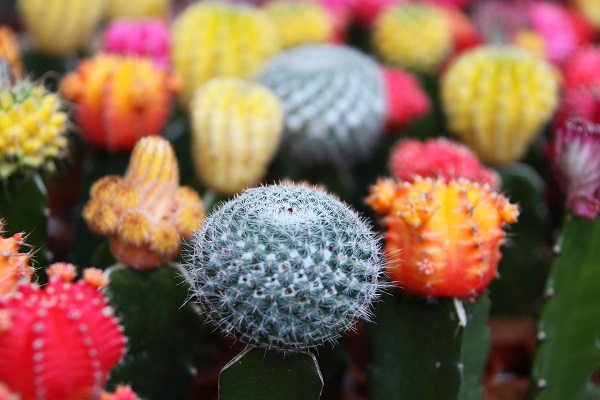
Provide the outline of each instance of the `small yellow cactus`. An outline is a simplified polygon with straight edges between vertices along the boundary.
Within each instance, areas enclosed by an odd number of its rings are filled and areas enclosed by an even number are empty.
[[[108,8],[107,12],[109,17],[113,19],[120,18],[163,18],[168,16],[172,0],[108,0]]]
[[[215,78],[197,90],[191,105],[193,132],[192,137],[192,148],[197,174],[205,185],[221,193],[233,194],[247,187],[257,185],[266,172],[267,167],[278,147],[283,128],[283,113],[277,97],[268,89],[255,83],[235,78]]]
[[[584,14],[587,19],[594,24],[595,27],[600,29],[600,1],[596,0],[575,0],[574,3],[576,8]]]
[[[435,71],[452,49],[452,36],[450,24],[444,12],[435,6],[426,4],[402,4],[389,8],[381,14],[375,22],[373,35],[375,47],[384,60],[401,67],[417,71],[430,73]]]
[[[475,49],[463,54],[448,68],[441,81],[441,98],[449,129],[459,137],[486,162],[493,164],[506,164],[517,160],[522,157],[536,134],[551,116],[557,104],[558,92],[557,78],[551,66],[543,60],[523,50],[511,47],[487,46]]]
[[[13,75],[19,77],[23,77],[23,68],[18,44],[16,36],[10,28],[6,26],[0,26],[0,60],[6,61]]]
[[[0,81],[0,179],[4,179],[19,171],[26,169],[37,169],[41,168],[53,171],[56,158],[64,156],[68,146],[68,140],[66,136],[67,114],[61,111],[61,101],[57,95],[49,92],[41,85],[36,85],[26,80],[22,80],[13,85],[4,85]]]
[[[100,235],[108,236],[112,253],[121,263],[142,269],[150,269],[163,265],[178,255],[182,238],[190,237],[194,229],[199,228],[204,217],[204,209],[198,194],[188,187],[179,187],[179,174],[177,161],[170,143],[157,135],[141,138],[134,148],[128,168],[124,177],[107,176],[95,182],[90,191],[90,199],[83,211],[84,219],[92,231]]]
[[[333,36],[333,23],[329,14],[318,3],[298,0],[276,0],[271,2],[266,6],[265,10],[275,23],[279,31],[281,43],[284,48],[291,47],[303,44],[316,43],[320,43],[328,41]]]
[[[27,30],[32,36],[37,46],[40,50],[53,55],[63,56],[76,51],[83,47],[103,16],[107,0],[18,0],[18,9]]]
[[[174,70],[181,76],[183,85],[180,99],[187,107],[196,89],[213,77],[236,77],[249,78],[254,76],[266,60],[280,49],[279,36],[275,24],[264,12],[246,5],[237,5],[214,2],[200,2],[188,7],[175,21],[172,32],[172,58]]]

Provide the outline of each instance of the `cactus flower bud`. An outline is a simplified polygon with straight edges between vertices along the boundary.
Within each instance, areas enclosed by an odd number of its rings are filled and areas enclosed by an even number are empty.
[[[15,234],[9,238],[0,237],[0,298],[7,297],[14,293],[19,284],[29,282],[34,272],[34,268],[29,264],[30,260],[30,254],[26,253],[20,253],[19,249],[24,243],[23,238],[21,234]]]
[[[163,265],[178,255],[182,239],[191,236],[193,230],[199,228],[204,215],[203,205],[197,193],[188,187],[179,187],[179,175],[178,166],[174,151],[168,141],[158,136],[141,138],[134,148],[129,165],[124,177],[107,176],[95,182],[90,191],[90,199],[83,211],[83,217],[92,231],[100,235],[108,236],[111,250],[116,259],[125,264],[142,269],[149,269]]]
[[[9,323],[0,328],[0,382],[3,382],[23,400],[45,399],[50,400],[77,400],[94,398],[102,392],[110,371],[122,357],[126,340],[99,285],[107,282],[107,278],[99,279],[103,272],[97,270],[85,273],[82,280],[73,282],[76,271],[74,266],[64,263],[51,265],[47,270],[50,281],[43,289],[34,284],[22,284],[13,296],[0,300],[0,317],[5,316]]]
[[[191,105],[193,131],[192,136],[192,148],[197,174],[208,187],[222,193],[232,194],[240,191],[244,188],[258,184],[265,174],[268,164],[277,151],[283,128],[283,113],[277,97],[268,89],[255,83],[237,78],[215,78],[197,90]]]
[[[400,69],[387,67],[382,67],[381,70],[386,87],[387,111],[386,130],[389,132],[403,128],[413,120],[427,115],[431,109],[431,105],[429,99],[416,78],[411,74]]]
[[[125,1],[121,0],[108,0],[107,14],[111,19],[120,18],[167,18],[172,1],[173,0],[129,0]]]
[[[105,11],[106,0],[18,0],[17,4],[19,12],[26,27],[40,50],[53,55],[62,56],[72,53],[84,47],[88,39],[100,21]]]
[[[500,190],[500,178],[496,172],[483,166],[472,151],[462,144],[443,138],[431,139],[423,142],[414,139],[402,140],[392,151],[389,168],[394,177],[402,181],[411,181],[418,176],[425,178],[441,178],[447,183],[461,178],[484,185],[488,184],[494,192]]]
[[[567,206],[572,214],[589,219],[597,218],[600,210],[600,125],[577,119],[568,121],[566,125],[558,128],[554,137],[552,147],[552,152],[554,156],[554,163],[567,186]]]
[[[157,67],[148,59],[115,56],[100,54],[91,59],[83,61],[76,71],[70,73],[61,82],[60,89],[66,99],[75,104],[75,117],[82,131],[83,137],[94,145],[110,151],[123,150],[131,150],[140,137],[159,134],[166,122],[169,113],[172,95],[178,89],[178,81],[165,70]]]
[[[513,205],[504,197],[492,191],[489,187],[463,180],[454,180],[447,183],[441,180],[419,178],[411,182],[380,181],[372,187],[366,202],[375,210],[385,216],[385,224],[387,228],[385,252],[388,257],[388,272],[393,281],[407,292],[424,296],[465,298],[479,296],[497,274],[497,267],[501,257],[500,246],[504,241],[503,225],[516,222],[518,215],[517,207]]]
[[[221,206],[208,217],[203,227],[195,233],[187,266],[195,287],[195,294],[203,305],[208,319],[226,334],[254,346],[284,350],[302,350],[334,340],[353,327],[358,318],[368,318],[371,304],[378,296],[385,284],[379,281],[383,266],[377,236],[362,218],[342,202],[322,191],[304,186],[274,185],[247,190]]]
[[[333,31],[333,23],[329,14],[317,2],[294,0],[275,0],[268,3],[265,10],[275,23],[279,32],[282,48],[292,47],[303,44],[316,43],[322,43],[327,41],[332,37]]]
[[[19,77],[23,77],[23,67],[18,44],[16,36],[8,26],[0,26],[0,60],[5,60],[8,64],[13,76]]]

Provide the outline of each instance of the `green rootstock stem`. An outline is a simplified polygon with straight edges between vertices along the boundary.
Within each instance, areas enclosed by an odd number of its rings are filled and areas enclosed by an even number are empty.
[[[369,357],[368,378],[369,400],[417,399],[424,400],[462,400],[481,399],[481,391],[480,382],[488,352],[490,339],[486,324],[490,306],[489,300],[486,295],[473,304],[452,299],[440,299],[430,303],[420,300],[408,299],[396,291],[393,296],[384,298],[380,303],[376,305],[374,322],[366,325],[366,338]]]
[[[282,400],[319,400],[323,386],[323,380],[315,356],[308,352],[284,353],[255,348],[249,348],[241,352],[222,369],[219,379],[219,400]]]
[[[600,220],[592,221],[577,217],[568,217],[564,225],[555,248],[557,253],[546,286],[545,293],[548,299],[542,312],[538,328],[538,338],[539,342],[534,361],[532,376],[532,386],[536,400],[555,400],[572,399],[583,400],[600,399],[600,387],[592,382],[592,374],[600,368]]]

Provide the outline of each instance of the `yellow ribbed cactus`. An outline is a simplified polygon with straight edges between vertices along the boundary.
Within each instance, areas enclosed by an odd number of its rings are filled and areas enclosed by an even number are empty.
[[[118,18],[162,18],[168,16],[172,0],[108,0],[108,16],[113,19]]]
[[[452,35],[449,22],[443,11],[434,6],[426,4],[403,4],[389,8],[381,14],[375,22],[373,36],[375,48],[384,60],[395,65],[420,72],[433,72],[452,50]]]
[[[600,28],[600,1],[596,0],[575,0],[574,2],[576,7],[585,15],[587,19],[593,23],[597,27],[595,28]]]
[[[3,84],[0,78],[0,179],[4,179],[23,169],[34,169],[43,168],[53,171],[55,159],[64,155],[67,150],[68,142],[66,135],[67,115],[61,111],[61,101],[57,95],[49,92],[41,85],[36,85],[26,80],[20,81],[13,85]]]
[[[441,79],[441,94],[443,107],[450,130],[457,135],[486,162],[493,164],[507,164],[522,157],[536,134],[551,116],[557,104],[558,90],[557,78],[550,65],[526,51],[510,47],[501,47],[487,46],[475,49],[462,55],[451,64]]]
[[[102,17],[105,10],[106,0],[18,0],[17,6],[27,30],[32,36],[37,46],[40,50],[50,54],[62,56],[81,49],[85,44]]]
[[[249,6],[212,2],[201,2],[190,6],[175,21],[172,32],[172,58],[174,70],[182,77],[183,84],[181,99],[184,105],[188,105],[196,89],[211,78],[220,76],[248,78],[254,76],[262,66],[265,60],[281,49],[278,32],[273,21],[264,12]]]
[[[265,7],[265,11],[273,20],[278,28],[281,42],[284,48],[311,43],[320,43],[325,42],[330,39],[333,33],[333,23],[330,16],[325,9],[315,2],[295,0],[276,0],[271,2]]]
[[[23,75],[23,68],[19,49],[16,36],[10,28],[6,26],[0,26],[0,60],[6,61],[13,75],[20,77]]]
[[[203,183],[217,192],[231,194],[238,192],[247,187],[257,185],[264,175],[268,164],[277,150],[283,127],[283,115],[281,107],[276,97],[270,90],[255,83],[235,78],[214,78],[196,92],[191,106],[193,131],[192,138],[193,155],[197,173]]]

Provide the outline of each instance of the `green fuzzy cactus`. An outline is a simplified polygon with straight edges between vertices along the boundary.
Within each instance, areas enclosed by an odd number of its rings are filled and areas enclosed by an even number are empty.
[[[379,281],[383,266],[379,240],[365,221],[346,205],[323,191],[302,186],[284,185],[274,185],[245,191],[234,199],[222,205],[207,218],[202,228],[193,236],[191,253],[186,264],[195,285],[194,293],[203,305],[208,319],[228,335],[257,347],[295,351],[313,347],[334,340],[353,327],[357,319],[369,317],[371,305],[385,284]]]
[[[305,45],[282,53],[267,63],[258,76],[259,82],[273,90],[280,100],[284,109],[285,119],[284,123],[285,127],[282,148],[284,156],[304,165],[331,163],[341,165],[366,155],[375,144],[380,134],[386,113],[384,84],[376,64],[368,57],[348,47],[329,45]]]

